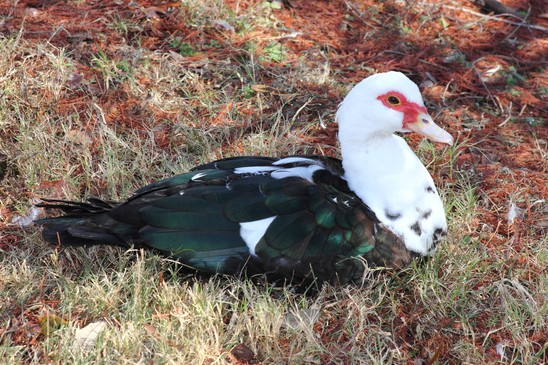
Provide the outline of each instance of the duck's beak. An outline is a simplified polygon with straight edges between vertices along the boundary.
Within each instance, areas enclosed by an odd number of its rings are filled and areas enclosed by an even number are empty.
[[[406,129],[420,134],[434,141],[451,145],[453,144],[453,138],[450,134],[440,127],[436,125],[430,115],[426,113],[418,113],[416,117],[409,121],[404,125]]]

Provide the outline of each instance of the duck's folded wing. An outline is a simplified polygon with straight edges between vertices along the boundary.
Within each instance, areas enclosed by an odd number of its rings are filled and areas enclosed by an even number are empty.
[[[138,211],[143,224],[137,235],[147,245],[177,258],[184,263],[201,270],[228,273],[240,272],[247,264],[253,266],[253,271],[274,273],[287,277],[317,277],[328,281],[337,276],[341,281],[347,281],[361,275],[365,264],[402,267],[409,262],[410,256],[400,239],[383,227],[372,212],[351,192],[342,191],[322,181],[340,179],[322,170],[319,174],[321,181],[314,182],[300,176],[291,176],[290,171],[271,170],[267,168],[262,174],[256,170],[252,173],[241,172],[220,178],[221,170],[203,169],[177,189],[173,180],[161,182],[173,193],[167,196],[150,201]],[[148,200],[146,192],[138,198]],[[150,194],[158,194],[154,189]]]
[[[152,248],[189,266],[202,271],[233,274],[243,271],[275,274],[290,278],[315,277],[324,280],[338,280],[344,282],[361,277],[365,265],[404,267],[411,259],[400,238],[395,236],[382,225],[371,210],[351,191],[340,175],[340,161],[333,159],[306,157],[290,157],[279,160],[267,158],[245,157],[218,161],[198,168],[194,171],[156,182],[140,189],[127,201],[119,204],[94,201],[89,203],[53,202],[53,207],[65,210],[70,215],[57,218],[49,218],[38,222],[46,227],[43,235],[50,241],[71,244],[79,242],[86,244],[102,243]]]

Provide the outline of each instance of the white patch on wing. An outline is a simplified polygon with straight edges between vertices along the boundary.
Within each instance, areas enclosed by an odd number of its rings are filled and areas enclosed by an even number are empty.
[[[299,177],[313,182],[313,176],[314,172],[324,169],[317,165],[312,165],[310,166],[301,166],[284,169],[280,169],[272,172],[271,175],[273,178],[280,179],[291,177]]]
[[[264,235],[266,231],[276,216],[271,217],[249,222],[244,222],[240,223],[240,235],[246,244],[248,248],[250,253],[255,256],[255,249],[257,245],[260,240]]]
[[[200,172],[192,176],[191,180],[194,181],[196,181],[207,175],[205,172]]]
[[[243,167],[239,167],[234,169],[235,174],[259,174],[265,172],[269,172],[278,169],[277,167],[267,166],[247,166]]]
[[[273,163],[273,165],[277,165],[290,164],[304,162],[306,163],[317,164],[317,161],[307,158],[295,156],[291,156],[293,157],[287,157],[279,160]]]

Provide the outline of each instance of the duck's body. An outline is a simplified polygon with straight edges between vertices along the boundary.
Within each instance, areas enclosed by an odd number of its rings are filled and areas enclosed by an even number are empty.
[[[221,160],[195,168],[191,172],[153,183],[139,190],[124,203],[112,204],[93,199],[88,203],[50,201],[46,206],[63,209],[68,216],[38,220],[44,227],[44,238],[52,243],[71,244],[108,244],[152,248],[200,271],[236,274],[245,270],[249,273],[268,273],[288,278],[316,278],[322,280],[344,282],[360,279],[365,265],[403,268],[415,255],[430,255],[446,230],[443,206],[429,174],[402,138],[391,134],[395,131],[416,130],[440,142],[451,143],[451,137],[433,123],[427,114],[416,86],[400,73],[387,73],[369,77],[354,88],[341,105],[337,114],[343,160],[319,156],[292,156],[280,159],[264,157],[239,157]]]

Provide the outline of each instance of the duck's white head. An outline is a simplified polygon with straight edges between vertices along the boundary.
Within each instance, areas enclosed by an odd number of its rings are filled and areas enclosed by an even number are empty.
[[[371,138],[378,138],[398,132],[416,132],[438,142],[452,144],[453,140],[451,135],[435,124],[425,108],[423,100],[417,85],[400,72],[391,71],[377,74],[368,77],[356,85],[345,98],[337,111],[336,118],[339,124],[339,137],[341,141],[351,141],[363,143]]]

